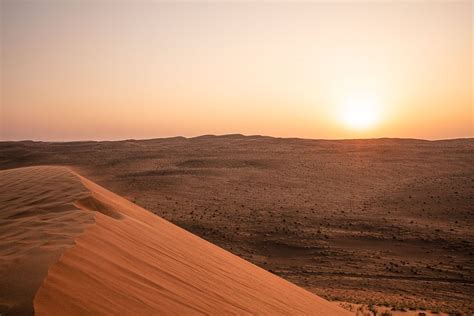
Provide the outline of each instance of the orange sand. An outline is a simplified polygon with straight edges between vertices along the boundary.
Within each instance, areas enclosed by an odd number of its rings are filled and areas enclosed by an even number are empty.
[[[36,284],[23,284],[14,296],[7,296],[2,289],[1,304],[12,310],[21,306],[28,308],[28,297],[37,290],[34,300],[34,310],[39,315],[66,314],[70,315],[91,314],[276,314],[347,315],[351,313],[242,259],[172,224],[80,176],[64,167],[31,167],[0,171],[0,179],[3,191],[0,195],[1,207],[0,235],[2,239],[0,272],[3,276],[10,275],[10,286],[15,283],[29,283],[18,276],[34,272],[40,279],[48,272],[39,289]],[[28,266],[22,269],[15,269],[13,262],[22,262]],[[46,260],[36,261],[45,253],[52,255]]]

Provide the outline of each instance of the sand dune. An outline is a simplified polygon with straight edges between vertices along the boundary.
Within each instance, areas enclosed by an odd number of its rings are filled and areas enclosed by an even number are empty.
[[[74,246],[74,238],[83,232],[84,228],[94,223],[94,213],[83,211],[72,204],[90,195],[89,191],[84,187],[78,177],[65,168],[57,167],[28,167],[16,169],[0,171],[0,279],[2,283],[0,287],[0,312],[5,311],[14,314],[31,314],[33,298],[47,273],[49,266],[56,262],[64,249]]]
[[[20,313],[31,311],[31,302],[34,294],[34,310],[39,315],[66,314],[192,314],[210,313],[219,314],[282,314],[341,315],[350,313],[180,228],[97,185],[64,167],[29,167],[0,171],[1,194],[0,235],[2,241],[0,273],[7,286],[2,286],[0,297],[1,310]]]

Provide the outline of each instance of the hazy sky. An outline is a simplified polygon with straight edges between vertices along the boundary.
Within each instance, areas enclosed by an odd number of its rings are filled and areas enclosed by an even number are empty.
[[[392,1],[300,2],[190,3],[139,1],[67,1],[1,1],[1,93],[0,140],[30,139],[48,140],[114,139],[237,133],[314,138],[403,137],[435,139],[473,136],[473,48],[473,1]]]

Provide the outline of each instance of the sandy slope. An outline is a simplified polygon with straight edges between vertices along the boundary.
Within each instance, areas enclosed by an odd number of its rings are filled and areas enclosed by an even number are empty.
[[[55,263],[65,248],[74,246],[73,238],[84,231],[85,227],[94,223],[94,213],[86,212],[76,207],[73,203],[90,195],[89,191],[84,187],[79,179],[68,168],[54,167],[28,167],[24,168],[0,171],[0,298],[0,311],[8,314],[31,314],[33,307],[32,303],[35,293],[41,284],[48,271],[48,266]]]
[[[1,171],[0,177],[3,190],[1,194],[1,261],[2,281],[9,276],[9,285],[20,288],[15,295],[8,295],[9,289],[2,286],[2,309],[12,311],[22,305],[24,311],[28,311],[28,301],[39,286],[22,279],[20,275],[35,274],[37,281],[47,275],[34,298],[34,309],[38,315],[65,314],[130,314],[183,313],[187,314],[208,313],[310,314],[315,315],[349,314],[350,313],[188,232],[154,215],[63,167],[31,167],[11,170]],[[19,261],[27,266],[20,269]],[[50,255],[40,260],[45,252]]]

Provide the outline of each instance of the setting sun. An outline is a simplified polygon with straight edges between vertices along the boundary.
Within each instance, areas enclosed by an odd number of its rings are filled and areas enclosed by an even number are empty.
[[[373,128],[380,120],[380,106],[377,101],[374,97],[362,96],[352,96],[347,98],[342,102],[339,115],[341,120],[345,126],[350,128],[359,130]]]

